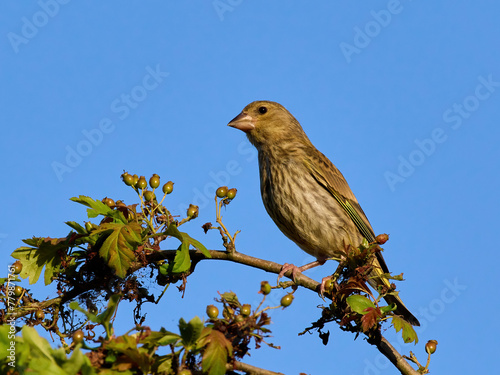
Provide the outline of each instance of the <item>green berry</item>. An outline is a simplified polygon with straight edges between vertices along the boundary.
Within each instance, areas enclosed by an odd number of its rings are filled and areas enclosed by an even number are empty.
[[[20,286],[16,286],[14,289],[14,294],[16,297],[20,297],[22,294],[24,289]]]
[[[121,177],[124,183],[128,186],[132,186],[134,183],[134,176],[130,175],[130,174],[126,172],[122,174]]]
[[[260,293],[265,294],[263,295],[268,295],[271,291],[271,285],[266,281],[262,281],[261,284]]]
[[[293,294],[290,293],[284,296],[283,296],[280,303],[282,307],[286,307],[290,306],[293,301],[294,297]]]
[[[240,323],[244,321],[245,320],[243,316],[240,314],[238,314],[235,318],[235,322],[238,323]]]
[[[41,310],[37,310],[35,313],[35,318],[38,320],[40,320],[44,319],[45,316],[43,311]]]
[[[74,332],[73,337],[73,341],[75,344],[79,344],[83,342],[84,338],[84,334],[82,330],[78,330]]]
[[[243,317],[248,317],[251,313],[251,305],[249,304],[245,304],[241,307],[240,312]]]
[[[158,175],[157,174],[153,174],[149,181],[149,185],[154,189],[158,187],[159,187],[160,183],[160,179]]]
[[[138,182],[139,178],[137,174],[134,174],[133,177],[133,182],[132,186],[136,186],[137,182]]]
[[[227,197],[228,199],[232,199],[236,196],[237,190],[238,189],[232,188],[227,191]]]
[[[219,311],[217,307],[213,305],[208,305],[206,309],[206,312],[209,318],[214,319],[215,319],[218,317]]]
[[[226,197],[228,191],[228,187],[226,186],[221,186],[223,187],[219,187],[216,191],[216,195],[218,198],[222,198]]]
[[[192,372],[188,369],[184,369],[182,370],[177,374],[182,375],[192,375]]]
[[[168,181],[165,185],[164,183],[162,190],[164,194],[168,194],[172,193],[173,189],[173,187],[174,183],[172,181]]]
[[[144,176],[141,176],[138,180],[135,186],[139,189],[143,189],[147,188],[147,182]]]
[[[425,351],[429,354],[433,354],[436,350],[436,349],[438,342],[435,340],[430,340],[426,343],[425,347]]]
[[[198,206],[190,204],[190,205],[187,211],[187,217],[188,217],[193,219],[197,217],[199,213],[199,209]]]
[[[17,275],[18,274],[22,271],[23,266],[21,262],[18,260],[14,262],[12,266],[14,268],[13,273]]]
[[[334,280],[332,278],[328,278],[330,279],[327,279],[324,285],[324,288],[325,292],[330,293],[333,291],[334,285]]]
[[[155,193],[154,195],[153,191],[148,190],[143,192],[143,195],[146,201],[150,202],[154,200],[155,198]]]

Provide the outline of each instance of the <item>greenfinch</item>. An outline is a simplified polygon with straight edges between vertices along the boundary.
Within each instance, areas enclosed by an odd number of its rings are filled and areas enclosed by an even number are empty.
[[[278,103],[270,101],[255,101],[246,106],[240,114],[230,121],[228,125],[245,132],[249,140],[258,149],[261,194],[264,205],[268,213],[280,230],[303,250],[317,259],[313,266],[324,263],[328,258],[339,258],[348,243],[358,247],[365,238],[369,242],[375,242],[375,234],[366,216],[344,177],[331,161],[315,148],[294,116],[284,107]],[[376,288],[380,285],[390,287],[389,281],[380,275],[389,271],[381,253],[377,252],[369,282],[372,287]],[[385,299],[390,304],[394,303],[396,307],[394,313],[401,316],[413,325],[420,326],[418,320],[405,306],[398,295],[385,295]],[[302,271],[312,267],[307,265],[298,269]]]

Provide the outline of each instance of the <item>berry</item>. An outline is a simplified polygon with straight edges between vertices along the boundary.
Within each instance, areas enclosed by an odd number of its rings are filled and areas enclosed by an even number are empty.
[[[41,310],[37,310],[35,313],[35,318],[38,320],[40,320],[44,319],[45,316],[43,311]]]
[[[182,370],[177,374],[182,375],[192,375],[192,372],[188,369],[184,369]]]
[[[293,301],[294,297],[293,294],[290,293],[284,296],[283,296],[280,303],[282,307],[286,307],[290,306]]]
[[[162,190],[164,194],[168,194],[172,193],[173,189],[173,187],[174,183],[172,181],[168,181],[165,185],[164,183]]]
[[[240,311],[242,316],[244,317],[248,317],[251,313],[251,305],[249,304],[245,304],[241,307]]]
[[[23,266],[21,262],[18,260],[14,262],[12,266],[14,269],[13,273],[17,275],[18,274],[22,271]]]
[[[230,189],[229,189],[227,193],[227,197],[228,199],[232,199],[236,196],[237,190],[238,189],[232,188]]]
[[[78,330],[74,332],[73,337],[73,341],[75,344],[79,344],[83,342],[84,338],[84,334],[82,330]]]
[[[144,176],[141,176],[138,180],[135,186],[139,189],[145,189],[147,186],[147,182]]]
[[[16,297],[20,297],[22,294],[24,289],[20,286],[16,286],[14,289],[14,294]]]
[[[199,210],[198,206],[190,204],[190,205],[187,211],[187,217],[194,219],[195,218],[198,216]]]
[[[324,285],[324,288],[325,292],[330,293],[333,291],[334,285],[334,280],[332,278],[328,278],[330,279],[327,279]]]
[[[124,183],[128,186],[132,186],[134,183],[134,176],[130,175],[130,174],[126,172],[122,174],[121,177]]]
[[[240,314],[238,314],[235,318],[235,322],[238,323],[240,323],[244,321],[244,317]]]
[[[138,182],[139,178],[137,174],[134,174],[133,177],[133,182],[132,186],[136,186],[137,182]]]
[[[154,195],[153,191],[148,190],[143,192],[143,195],[146,201],[150,202],[154,200],[155,198],[155,193]]]
[[[213,305],[208,305],[206,309],[206,312],[209,318],[214,319],[215,319],[218,317],[219,311],[217,307]]]
[[[115,203],[113,199],[106,197],[101,201],[109,207],[111,207],[115,205]]]
[[[157,174],[153,174],[149,181],[149,185],[154,189],[158,187],[159,187],[160,183],[160,178]]]
[[[117,200],[115,204],[117,205],[115,206],[122,207],[126,207],[125,203],[121,200]]]
[[[385,234],[381,234],[376,237],[376,241],[378,244],[382,244],[386,243],[389,239],[389,235]]]
[[[216,195],[218,198],[222,198],[226,197],[228,191],[228,187],[226,186],[221,186],[223,187],[219,187],[216,191]]]
[[[425,351],[429,354],[433,354],[436,350],[436,349],[438,342],[435,340],[430,340],[426,343],[425,347]]]
[[[266,281],[262,281],[261,284],[260,292],[265,295],[268,295],[271,291],[271,285]]]

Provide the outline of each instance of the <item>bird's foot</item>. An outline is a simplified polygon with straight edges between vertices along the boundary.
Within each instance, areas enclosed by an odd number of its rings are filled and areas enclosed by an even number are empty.
[[[294,282],[295,282],[296,276],[301,273],[302,273],[302,267],[298,267],[292,264],[285,263],[282,268],[278,276],[278,282],[279,284],[279,280],[289,271],[293,272],[292,273],[291,277]]]
[[[332,275],[322,278],[321,285],[320,283],[318,294],[319,292],[320,297],[324,299],[324,293],[326,292],[331,293],[333,286],[332,284],[335,282],[336,277]]]

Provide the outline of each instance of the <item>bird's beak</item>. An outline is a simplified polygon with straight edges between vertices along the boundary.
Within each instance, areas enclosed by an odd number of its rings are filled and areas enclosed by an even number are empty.
[[[240,130],[246,133],[247,133],[254,129],[255,127],[255,119],[251,116],[243,112],[242,112],[227,124],[230,126]]]

